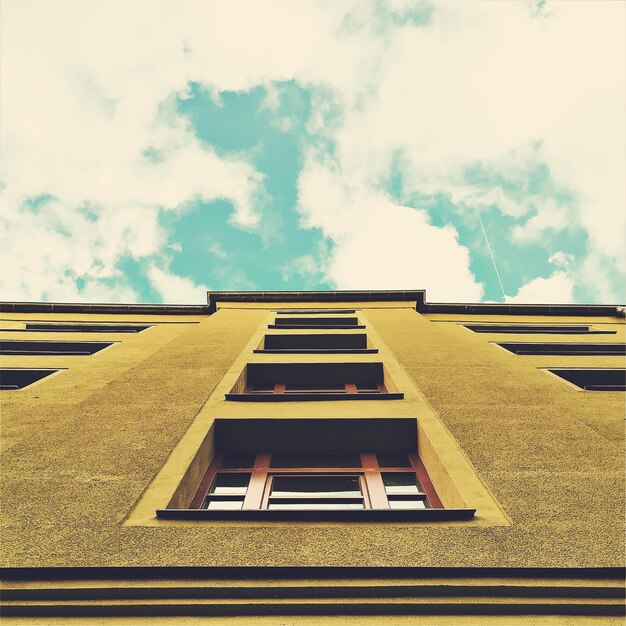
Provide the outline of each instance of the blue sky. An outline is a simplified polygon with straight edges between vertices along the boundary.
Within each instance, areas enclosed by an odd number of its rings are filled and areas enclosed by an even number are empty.
[[[22,300],[200,303],[207,289],[426,289],[430,301],[617,302],[625,300],[624,31],[626,4],[611,2],[340,2],[150,2],[150,10],[140,2],[48,3],[8,0],[3,5],[2,62],[3,88],[1,218],[5,271],[0,284],[3,299]],[[116,48],[109,48],[109,34],[115,33]]]

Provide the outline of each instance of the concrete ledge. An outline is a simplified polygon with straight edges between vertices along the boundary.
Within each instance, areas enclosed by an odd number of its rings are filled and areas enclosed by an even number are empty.
[[[277,394],[265,393],[233,393],[225,394],[225,399],[229,401],[252,402],[290,402],[313,401],[335,401],[340,400],[344,401],[383,400],[399,400],[404,399],[404,393],[370,393],[364,392],[351,394],[347,393],[294,393]]]
[[[342,329],[342,330],[365,329],[365,325],[349,325],[345,324],[339,325],[339,324],[331,326],[328,325],[316,324],[314,320],[311,324],[304,325],[302,324],[269,324],[268,329],[293,329],[298,330],[300,329],[305,330],[309,329],[330,330]]]
[[[425,294],[423,290],[390,290],[385,291],[208,291],[207,296],[207,303],[213,313],[216,309],[218,302],[281,302],[285,303],[294,302],[356,302],[415,301],[419,304],[423,303]]]
[[[157,509],[157,517],[161,519],[198,520],[288,521],[319,521],[379,522],[444,521],[465,521],[473,518],[476,511],[468,508],[458,509],[444,509],[433,508],[429,509],[404,510],[400,509],[378,510],[373,509],[353,510],[220,510],[194,509]]]

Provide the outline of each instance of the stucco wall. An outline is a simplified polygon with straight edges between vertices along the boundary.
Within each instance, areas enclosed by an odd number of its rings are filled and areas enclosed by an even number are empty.
[[[623,394],[580,392],[537,369],[537,364],[561,364],[564,357],[518,357],[489,344],[487,335],[475,335],[456,324],[431,321],[405,306],[366,310],[366,317],[464,451],[513,523],[505,527],[470,527],[418,523],[388,525],[218,523],[161,527],[127,526],[122,524],[237,358],[265,318],[266,310],[225,309],[192,325],[162,324],[136,336],[122,337],[122,343],[92,357],[62,357],[70,370],[20,392],[2,392],[3,566],[194,565],[380,565],[435,566],[620,566],[623,562]],[[309,403],[299,409],[289,404],[239,403],[231,410],[240,415],[333,414],[372,416],[397,411],[398,404],[361,402]],[[619,357],[586,357],[596,365],[622,366]],[[6,357],[4,366],[32,365],[34,357]],[[60,363],[52,357],[36,357],[40,368]],[[581,360],[568,356],[568,365]]]

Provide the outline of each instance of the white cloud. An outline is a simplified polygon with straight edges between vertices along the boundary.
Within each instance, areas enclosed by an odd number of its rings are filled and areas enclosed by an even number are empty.
[[[451,227],[438,228],[430,224],[426,212],[395,204],[382,194],[371,191],[365,196],[361,188],[349,189],[338,184],[336,173],[310,161],[304,168],[299,184],[300,206],[307,226],[321,228],[326,235],[334,240],[336,245],[326,262],[328,278],[340,289],[426,289],[430,300],[481,300],[482,287],[469,270],[469,255],[467,249],[459,244],[455,230]]]
[[[551,304],[560,303],[565,304],[573,302],[573,290],[574,284],[572,279],[563,271],[557,271],[547,278],[540,277],[532,280],[520,287],[516,295],[512,297],[507,297],[506,301],[510,303],[522,303]]]
[[[574,257],[561,251],[557,251],[550,256],[548,262],[556,268],[549,277],[538,277],[531,280],[519,288],[515,296],[505,297],[506,302],[513,303],[556,304],[560,303],[565,304],[574,302],[575,275]]]
[[[163,301],[169,304],[204,304],[206,301],[206,293],[208,289],[206,285],[198,285],[190,278],[179,276],[153,265],[149,268],[148,273],[149,278],[152,285],[159,293]]]
[[[168,243],[159,223],[159,210],[181,210],[195,199],[226,198],[232,202],[234,223],[253,229],[264,201],[262,177],[242,157],[225,159],[197,140],[172,107],[171,96],[198,80],[213,94],[291,79],[314,89],[312,127],[320,131],[335,147],[332,160],[321,147],[310,149],[300,183],[300,209],[307,224],[318,226],[335,244],[326,272],[340,287],[429,287],[428,298],[479,299],[483,290],[469,270],[469,252],[460,246],[452,225],[442,229],[430,225],[424,213],[390,201],[383,188],[392,163],[400,153],[405,192],[443,192],[461,206],[496,206],[508,216],[530,218],[514,233],[519,242],[541,241],[547,231],[563,230],[568,222],[583,225],[589,236],[589,253],[567,277],[603,299],[616,299],[615,281],[590,280],[582,269],[613,274],[624,270],[625,174],[624,125],[626,3],[605,1],[549,3],[548,10],[536,17],[522,1],[434,3],[431,23],[424,27],[407,19],[408,11],[427,6],[397,1],[393,20],[387,3],[282,1],[266,2],[134,0],[61,0],[43,3],[32,0],[4,0],[2,19],[2,116],[3,210],[9,234],[2,250],[9,260],[0,288],[16,297],[65,299],[79,296],[78,278],[88,285],[114,284],[107,297],[126,300],[134,294],[115,264],[126,254],[140,259],[160,253]],[[558,185],[578,196],[575,208],[544,201],[535,217],[528,205],[497,185],[470,185],[464,176],[467,166],[480,160],[524,178],[527,160],[543,161]],[[55,196],[58,202],[35,211],[23,209],[24,199],[45,193]],[[372,254],[379,233],[390,268]],[[77,209],[89,203],[96,216],[91,222]],[[265,105],[275,109],[277,95],[270,91]],[[552,276],[567,295],[560,269]]]
[[[219,242],[215,242],[210,245],[208,249],[215,256],[220,259],[226,259],[228,256],[227,252],[223,248]]]
[[[6,258],[0,284],[2,298],[132,300],[137,296],[116,265],[126,254],[136,259],[158,254],[167,242],[159,224],[159,211],[182,210],[192,201],[226,199],[233,203],[233,222],[249,229],[257,224],[263,199],[262,176],[242,158],[222,158],[200,142],[173,109],[172,92],[183,89],[192,77],[192,67],[183,49],[184,25],[178,24],[179,11],[168,2],[40,2],[8,0],[2,9],[2,179],[0,193],[2,250]],[[117,277],[100,295],[84,285],[98,285],[101,277]],[[46,194],[56,199],[33,209],[28,201]],[[91,220],[81,211],[88,205]]]
[[[569,208],[551,198],[547,198],[542,200],[537,208],[537,212],[523,224],[516,226],[512,229],[512,239],[520,243],[529,242],[540,241],[547,231],[558,232],[577,225],[571,221],[573,210]]]
[[[329,131],[336,144],[336,162],[326,168],[341,183],[359,191],[364,198],[380,187],[399,153],[405,192],[444,193],[459,205],[482,207],[494,205],[505,215],[520,217],[532,210],[529,199],[538,204],[540,211],[512,233],[518,242],[543,242],[545,235],[582,225],[589,235],[588,260],[578,259],[589,267],[600,267],[599,257],[605,261],[605,272],[618,275],[625,270],[623,233],[626,224],[624,118],[625,71],[624,28],[626,4],[613,2],[576,2],[552,4],[546,18],[532,16],[525,4],[517,2],[436,3],[432,25],[398,27],[383,50],[360,32],[371,72],[379,80],[367,99],[355,100],[349,86],[344,92],[344,109],[340,124]],[[480,161],[508,174],[516,172],[521,189],[537,161],[546,165],[557,187],[567,189],[577,199],[571,202],[527,190],[526,200],[515,200],[496,183],[469,185],[464,175],[467,167]],[[617,297],[614,289],[596,290],[580,271],[575,278],[593,298]],[[326,218],[317,221],[331,237],[343,221],[326,211]],[[452,257],[444,244],[434,252],[433,262],[441,264]],[[377,218],[383,230],[394,217],[381,205]],[[352,258],[354,279],[366,264],[361,256]],[[311,200],[302,199],[303,206],[313,206],[320,190],[310,185]],[[552,284],[561,283],[563,297],[571,298],[563,276],[556,275]],[[349,239],[338,241],[337,259],[344,258],[340,251]],[[445,287],[454,292],[456,282]],[[458,273],[467,276],[467,265]],[[415,248],[424,242],[415,238]]]

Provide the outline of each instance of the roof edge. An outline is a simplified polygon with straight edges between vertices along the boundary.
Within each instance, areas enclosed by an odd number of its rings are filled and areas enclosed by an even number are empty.
[[[342,290],[338,291],[207,291],[207,301],[211,312],[215,312],[218,302],[262,302],[266,303],[277,302],[367,302],[400,301],[416,301],[419,307],[424,303],[425,290],[376,290],[372,291],[350,290]]]
[[[83,313],[106,314],[171,315],[209,314],[209,307],[205,305],[172,305],[150,304],[117,304],[95,303],[59,303],[37,302],[0,302],[0,312],[5,313]]]
[[[486,314],[533,315],[584,316],[600,316],[625,317],[625,306],[616,305],[570,304],[520,304],[498,303],[428,303],[424,302],[421,307],[417,306],[417,311],[421,313]]]
[[[72,313],[150,315],[209,315],[217,311],[217,302],[332,302],[337,303],[366,302],[415,301],[417,311],[421,313],[537,315],[582,316],[598,317],[603,316],[626,318],[626,309],[625,305],[605,304],[521,304],[499,303],[437,303],[425,302],[425,290],[391,290],[358,291],[207,291],[207,305],[125,304],[91,303],[15,302],[0,302],[0,313]]]

